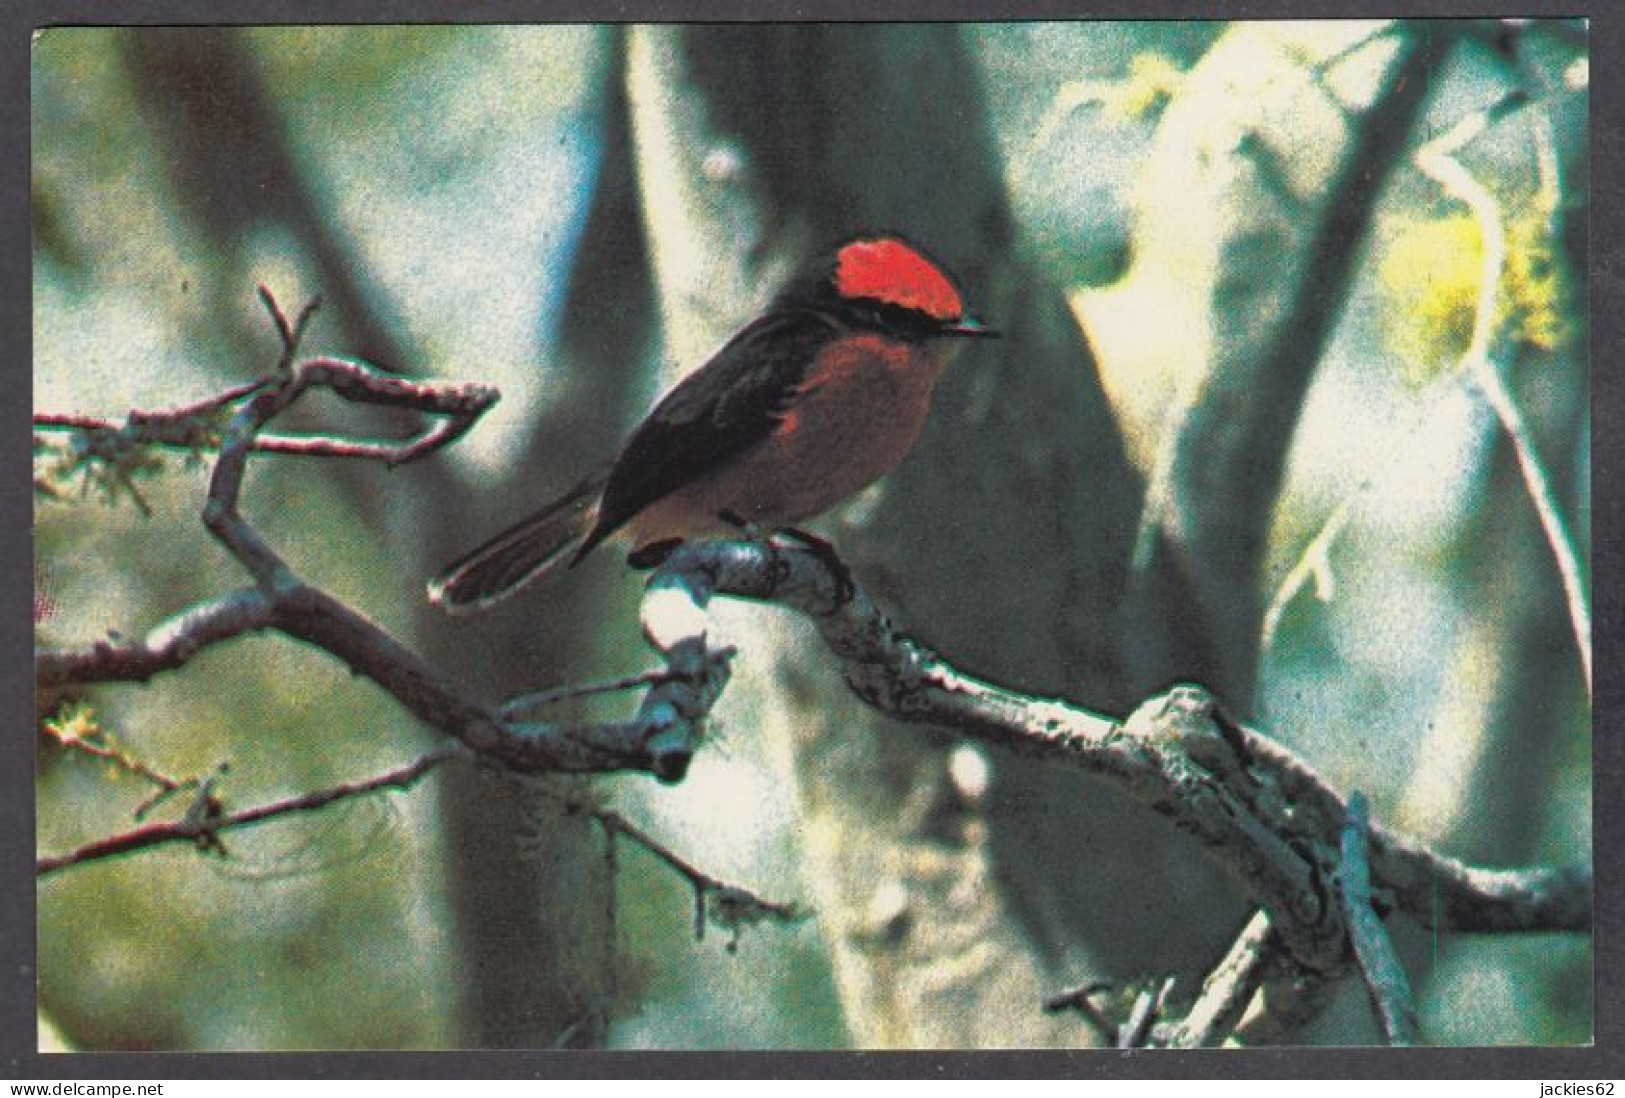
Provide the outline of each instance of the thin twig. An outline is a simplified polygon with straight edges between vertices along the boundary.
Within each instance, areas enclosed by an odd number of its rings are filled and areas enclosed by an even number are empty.
[[[633,689],[666,681],[670,676],[670,671],[648,671],[638,674],[595,683],[566,685],[519,695],[504,702],[498,708],[499,714],[506,718],[514,717],[528,710],[554,704],[561,701]]]
[[[263,388],[272,379],[268,376],[251,382],[243,383],[192,403],[155,411],[131,410],[122,425],[111,420],[86,415],[36,412],[33,417],[33,427],[37,430],[61,430],[117,432],[132,427],[155,429],[171,424],[180,424],[207,418]],[[185,445],[181,442],[165,442],[154,438],[145,440],[154,444]]]
[[[156,627],[143,640],[101,640],[86,646],[69,648],[39,648],[35,656],[35,679],[39,685],[82,684],[106,681],[147,681],[160,672],[181,668],[207,646],[272,625],[275,615],[271,600],[259,589],[244,588],[195,605]]]
[[[291,367],[309,322],[320,306],[320,297],[314,297],[302,307],[296,321],[291,325],[279,303],[267,287],[262,284],[257,287],[258,294],[269,313],[283,345],[276,372],[280,374],[287,372]]]
[[[1241,1020],[1261,985],[1267,962],[1282,949],[1278,937],[1274,935],[1268,915],[1261,910],[1254,913],[1224,957],[1207,976],[1196,1002],[1183,1020],[1173,1027],[1166,1043],[1175,1048],[1204,1048],[1220,1045]]]
[[[1120,1049],[1131,1049],[1145,1047],[1151,1034],[1153,1024],[1174,984],[1174,977],[1168,977],[1157,985],[1144,987],[1137,996],[1126,1020],[1116,1035],[1116,1047]]]
[[[1120,1028],[1092,1002],[1092,996],[1111,990],[1111,984],[1103,981],[1093,981],[1049,997],[1043,1002],[1043,1009],[1048,1013],[1059,1013],[1066,1010],[1076,1010],[1104,1040],[1115,1042]]]
[[[199,608],[140,645],[102,645],[82,652],[42,652],[35,661],[45,679],[140,678],[181,663],[199,645],[267,625],[330,652],[386,689],[414,714],[458,739],[487,763],[518,771],[646,770],[667,781],[680,779],[702,738],[704,723],[727,682],[731,650],[709,647],[707,603],[719,595],[779,603],[811,617],[860,699],[900,720],[949,728],[1017,753],[1102,775],[1161,813],[1233,868],[1267,916],[1280,951],[1270,954],[1262,994],[1309,1005],[1346,966],[1344,912],[1326,897],[1324,851],[1336,849],[1347,805],[1336,789],[1279,743],[1227,720],[1204,690],[1183,686],[1148,701],[1124,722],[1065,703],[1021,694],[961,673],[926,647],[899,633],[869,598],[822,554],[775,541],[706,542],[682,546],[652,574],[641,610],[642,631],[666,663],[632,720],[611,725],[569,726],[512,722],[469,700],[414,654],[334,598],[300,580],[238,510],[248,456],[263,427],[310,387],[327,386],[348,399],[478,416],[495,396],[490,391],[419,386],[344,360],[316,359],[301,363],[238,406],[221,440],[203,523],[255,578],[256,587]],[[1481,870],[1445,859],[1413,841],[1372,830],[1370,859],[1379,903],[1448,921],[1477,920],[1496,929],[1579,929],[1590,926],[1590,870]],[[772,904],[703,872],[612,812],[599,822],[645,847],[687,879],[696,891],[696,928],[799,915],[795,905]],[[313,809],[349,793],[342,787],[233,815],[214,810],[204,789],[199,813],[166,830],[140,829],[114,839],[111,853],[182,839],[213,841],[219,830],[289,811]],[[396,459],[406,460],[461,433],[467,423],[427,434]],[[1416,881],[1438,881],[1441,905],[1417,897]],[[99,855],[95,844],[41,870]]]
[[[1367,485],[1362,485],[1356,492],[1344,498],[1334,509],[1321,528],[1310,540],[1273,595],[1263,617],[1259,646],[1261,655],[1272,647],[1281,620],[1287,608],[1300,590],[1313,578],[1317,596],[1323,603],[1331,598],[1334,581],[1329,555],[1331,546],[1346,526],[1352,514],[1355,498]]]
[[[200,428],[197,424],[169,418],[160,412],[131,413],[148,418],[122,424],[101,417],[48,413],[34,415],[33,430],[45,432],[65,431],[120,436],[126,443],[187,452],[217,450],[220,444],[219,434]],[[380,460],[399,465],[401,455],[408,447],[419,446],[427,437],[436,445],[444,444],[447,428],[437,425],[413,439],[399,440],[363,440],[332,434],[301,433],[297,434],[271,433],[257,436],[250,446],[251,451],[291,456]]]
[[[52,682],[146,677],[219,638],[268,624],[325,649],[376,681],[423,720],[459,738],[490,763],[519,771],[649,770],[670,781],[680,777],[699,741],[700,729],[727,681],[728,650],[708,649],[706,603],[719,594],[778,602],[812,617],[860,698],[903,720],[953,728],[1007,749],[1106,776],[1156,808],[1242,873],[1294,956],[1331,964],[1343,941],[1340,912],[1323,910],[1318,866],[1299,853],[1321,844],[1334,850],[1347,806],[1341,795],[1317,772],[1276,741],[1244,727],[1221,728],[1210,699],[1199,689],[1181,688],[1142,706],[1126,724],[1059,702],[1022,695],[966,676],[894,629],[861,589],[836,576],[820,556],[783,543],[709,542],[683,546],[652,576],[642,612],[645,634],[664,654],[669,672],[650,688],[635,718],[622,724],[571,727],[504,721],[464,698],[421,660],[340,602],[292,578],[274,552],[259,562],[270,582],[184,615],[143,643],[37,654],[40,678]],[[1583,929],[1591,924],[1591,878],[1588,867],[1491,870],[1466,866],[1405,838],[1374,829],[1371,859],[1383,902],[1440,925],[1489,929]],[[214,496],[213,509],[235,496]]]
[[[633,720],[587,727],[507,720],[466,696],[410,650],[343,603],[301,579],[238,510],[249,458],[266,425],[307,391],[326,387],[351,402],[418,409],[440,418],[433,428],[402,444],[347,440],[328,450],[337,456],[379,458],[393,465],[412,460],[456,439],[497,400],[497,391],[485,385],[430,385],[381,373],[360,362],[324,357],[301,361],[275,381],[245,391],[221,437],[203,512],[204,525],[254,577],[255,586],[194,607],[171,620],[142,642],[102,641],[83,648],[37,650],[36,675],[41,684],[143,679],[179,667],[203,647],[254,629],[271,628],[326,650],[388,691],[418,718],[465,743],[489,763],[522,772],[596,772],[643,769],[671,782],[682,776],[700,739],[702,722],[727,679],[732,649],[713,650],[701,640],[667,652],[664,677],[650,688]],[[167,414],[146,413],[133,431],[171,420]]]
[[[306,303],[292,323],[265,285],[257,288],[283,346],[273,374],[187,405],[152,411],[131,410],[122,424],[104,418],[74,414],[38,413],[32,418],[35,431],[71,431],[99,441],[92,455],[111,446],[150,446],[195,451],[221,448],[224,436],[216,421],[226,410],[251,397],[266,402],[260,421],[239,445],[244,450],[302,456],[376,459],[394,466],[412,461],[460,437],[499,397],[496,389],[483,385],[446,386],[413,383],[356,361],[326,357],[311,358],[295,367],[294,358],[309,322],[319,306],[319,298]],[[346,400],[413,409],[433,417],[428,426],[414,437],[398,440],[369,440],[322,434],[266,434],[264,423],[314,385],[329,388]]]
[[[41,877],[70,866],[171,843],[188,842],[204,846],[224,831],[261,823],[299,812],[315,811],[342,800],[366,795],[388,788],[407,789],[439,764],[464,753],[460,745],[448,744],[421,756],[407,764],[370,779],[341,784],[233,812],[190,811],[182,819],[151,823],[88,843],[65,854],[43,857],[36,861],[36,874]],[[196,803],[207,804],[204,797]]]
[[[808,910],[792,902],[779,902],[763,899],[752,891],[720,880],[681,856],[615,811],[571,803],[570,808],[587,813],[601,825],[612,842],[619,836],[624,836],[668,866],[688,882],[693,892],[694,902],[693,922],[696,940],[703,939],[708,920],[719,921],[734,931],[735,941],[741,924],[765,918],[785,923],[797,922],[807,917]]]
[[[1384,924],[1371,905],[1371,881],[1366,838],[1369,827],[1368,805],[1363,794],[1357,791],[1349,795],[1347,820],[1341,835],[1341,859],[1338,872],[1339,890],[1357,962],[1389,1045],[1410,1047],[1421,1043],[1415,998],[1406,974]]]
[[[1591,697],[1593,677],[1591,609],[1576,545],[1536,447],[1534,437],[1490,353],[1496,326],[1500,282],[1507,252],[1499,205],[1490,193],[1453,155],[1500,117],[1492,111],[1467,116],[1449,131],[1423,146],[1414,156],[1418,168],[1471,210],[1479,229],[1483,254],[1472,336],[1461,361],[1461,370],[1475,382],[1511,442],[1527,492],[1536,511],[1561,580],[1587,695]],[[1528,102],[1525,96],[1506,109],[1516,109]]]

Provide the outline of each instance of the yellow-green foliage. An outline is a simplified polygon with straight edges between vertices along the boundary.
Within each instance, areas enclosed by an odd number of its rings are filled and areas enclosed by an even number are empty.
[[[137,482],[156,476],[166,468],[164,457],[154,448],[113,432],[86,432],[68,441],[43,440],[35,435],[33,485],[36,498],[58,500],[66,497],[75,481],[82,499],[93,491],[110,507],[127,495],[144,515],[150,515],[151,509]]]
[[[1508,225],[1508,249],[1506,265],[1502,273],[1503,321],[1509,338],[1544,352],[1559,349],[1572,334],[1567,313],[1568,286],[1561,260],[1554,251],[1546,216],[1536,210],[1527,210]]]
[[[86,703],[78,702],[67,702],[53,715],[44,719],[42,725],[47,734],[68,745],[84,742],[96,742],[102,739],[103,731],[93,707]]]
[[[1390,238],[1381,262],[1380,277],[1388,307],[1385,313],[1387,341],[1399,360],[1406,379],[1416,385],[1455,365],[1471,341],[1482,263],[1482,238],[1474,219],[1465,213],[1432,220],[1411,220]]]
[[[1405,222],[1389,239],[1378,272],[1387,304],[1386,339],[1408,380],[1418,385],[1459,365],[1469,346],[1475,322],[1483,261],[1483,242],[1475,217],[1465,212],[1440,218]],[[1506,254],[1497,295],[1496,334],[1518,345],[1548,352],[1559,348],[1570,335],[1565,310],[1567,291],[1561,264],[1553,250],[1545,212],[1526,202],[1513,214],[1506,226]]]
[[[1105,98],[1103,104],[1107,111],[1124,120],[1142,119],[1155,114],[1166,104],[1185,75],[1184,70],[1173,60],[1160,52],[1148,51],[1135,54],[1132,60],[1129,73],[1115,88],[1116,94]]]

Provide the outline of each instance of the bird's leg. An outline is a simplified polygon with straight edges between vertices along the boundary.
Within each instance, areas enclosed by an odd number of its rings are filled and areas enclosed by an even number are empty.
[[[771,536],[760,524],[744,517],[737,511],[730,508],[718,512],[717,516],[720,521],[737,529],[745,539],[765,545],[771,544]]]
[[[663,563],[684,541],[680,538],[670,538],[654,542],[631,551],[627,557],[627,565],[635,570],[646,571],[654,568]]]

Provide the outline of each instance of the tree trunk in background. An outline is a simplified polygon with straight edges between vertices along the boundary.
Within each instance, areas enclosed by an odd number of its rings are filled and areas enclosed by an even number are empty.
[[[832,532],[858,578],[904,623],[962,666],[1017,686],[1109,704],[1122,701],[1113,624],[1139,500],[1083,342],[1058,295],[1020,255],[972,61],[953,27],[636,27],[628,72],[637,163],[670,357],[687,368],[768,300],[784,272],[809,252],[861,229],[902,231],[935,252],[963,277],[973,308],[1007,335],[967,352],[943,383],[926,437],[905,465],[837,520]],[[1044,1016],[1040,999],[1066,981],[1201,957],[1156,924],[1180,881],[1207,876],[1206,866],[1161,842],[1163,827],[1092,783],[997,757],[989,790],[950,780],[951,739],[876,718],[827,671],[827,657],[757,609],[726,607],[717,628],[741,646],[740,671],[718,717],[792,739],[812,889],[854,1043],[869,1048],[1085,1044],[1093,1035],[1074,1020]],[[1123,896],[1154,895],[1159,918],[1124,904]],[[1230,924],[1194,926],[1216,949]]]
[[[1486,691],[1485,728],[1493,731],[1469,777],[1457,782],[1463,812],[1448,821],[1454,828],[1450,848],[1462,857],[1498,862],[1534,861],[1550,857],[1540,846],[1559,787],[1566,743],[1552,731],[1583,726],[1591,709],[1559,573],[1506,433],[1484,407],[1494,458],[1482,487],[1484,505],[1473,509],[1460,538],[1472,549],[1464,555],[1475,603],[1500,608],[1487,622],[1498,634],[1495,650],[1502,670],[1494,689]],[[1585,569],[1590,592],[1586,488],[1571,454],[1583,453],[1590,415],[1587,315],[1584,309],[1563,310],[1576,320],[1564,344],[1547,352],[1504,341],[1497,361],[1504,382],[1525,420]],[[1573,301],[1586,301],[1589,266],[1589,206],[1583,185],[1570,194],[1556,179],[1545,182],[1560,189],[1547,216],[1554,251]],[[1584,151],[1551,149],[1564,178]],[[1511,218],[1513,202],[1508,200],[1503,222]],[[1493,804],[1492,813],[1474,808]]]
[[[259,273],[245,268],[251,235],[261,227],[276,226],[290,234],[307,251],[318,276],[327,321],[338,330],[337,341],[345,353],[389,369],[407,372],[410,353],[396,334],[402,329],[386,296],[360,267],[354,250],[322,206],[289,146],[285,125],[238,30],[231,28],[153,27],[123,37],[134,90],[141,95],[169,152],[176,195],[221,253],[244,268],[204,289],[219,292],[218,317],[243,316],[242,300],[250,295]],[[241,360],[271,366],[278,348],[268,319],[255,333],[242,333],[251,350]],[[291,316],[306,302],[282,301]]]
[[[1487,471],[1454,536],[1463,544],[1460,584],[1472,604],[1496,607],[1496,612],[1467,622],[1453,653],[1453,689],[1417,736],[1416,765],[1397,823],[1459,857],[1487,864],[1516,864],[1550,858],[1539,846],[1554,801],[1552,784],[1566,744],[1553,730],[1574,728],[1589,708],[1561,581],[1506,435],[1487,408],[1483,411]],[[1515,398],[1526,412],[1564,515],[1577,515],[1573,467],[1556,459],[1576,446],[1586,410],[1585,369],[1542,361],[1502,365]]]
[[[449,897],[462,952],[463,997],[460,1012],[464,1045],[483,1048],[596,1047],[604,1042],[614,993],[614,928],[609,914],[613,885],[602,838],[588,818],[562,815],[554,803],[513,778],[455,766],[445,772],[442,804]],[[625,107],[618,59],[606,68],[605,141],[586,228],[577,250],[554,360],[536,365],[550,374],[550,397],[527,452],[501,484],[478,492],[453,482],[436,495],[424,574],[563,490],[615,449],[635,394],[654,319],[626,140]],[[429,656],[485,697],[497,698],[535,687],[589,679],[606,601],[605,585],[584,568],[564,582],[544,582],[488,612],[456,619],[426,607],[422,623]],[[555,787],[587,795],[582,781],[558,778]]]
[[[1101,340],[1107,386],[1142,405],[1113,405],[1157,450],[1145,463],[1151,483],[1125,636],[1137,678],[1149,689],[1176,677],[1202,680],[1245,716],[1252,708],[1262,610],[1262,557],[1299,411],[1347,296],[1345,287],[1369,245],[1372,210],[1388,177],[1413,149],[1412,130],[1447,56],[1461,40],[1453,29],[1421,24],[1387,32],[1394,56],[1353,80],[1328,63],[1377,28],[1345,24],[1233,27],[1185,78],[1162,119],[1141,190],[1135,269],[1116,287],[1087,297],[1081,311]],[[1462,857],[1505,865],[1533,858],[1557,754],[1551,729],[1573,727],[1574,706],[1585,706],[1561,587],[1499,427],[1486,425],[1503,451],[1479,490],[1494,505],[1462,523],[1474,603],[1503,611],[1468,623],[1453,655],[1458,671],[1433,720],[1373,731],[1396,751],[1414,751],[1415,775],[1391,818],[1393,824]],[[1584,415],[1583,369],[1544,369],[1548,430],[1540,445],[1552,457],[1571,452]],[[1312,119],[1330,108],[1349,119],[1343,141],[1318,147],[1294,141],[1292,125],[1333,133]],[[1173,333],[1195,333],[1182,353],[1169,354],[1168,337],[1146,341],[1143,316],[1149,299]],[[1159,371],[1169,377],[1160,402],[1147,399],[1146,377]],[[1202,233],[1183,218],[1198,210]],[[1385,44],[1375,36],[1355,53]],[[1290,112],[1271,98],[1291,96]],[[1516,949],[1503,939],[1483,948]],[[1171,288],[1167,271],[1185,276]]]
[[[1140,687],[1156,690],[1172,680],[1199,681],[1242,715],[1251,715],[1264,610],[1263,559],[1295,430],[1311,383],[1342,312],[1384,182],[1409,147],[1409,136],[1447,46],[1446,35],[1425,30],[1395,31],[1383,42],[1370,24],[1255,24],[1230,29],[1186,76],[1161,120],[1141,188],[1133,270],[1093,314],[1107,325],[1113,308],[1132,318],[1105,359],[1107,373],[1144,392],[1146,374],[1171,376],[1166,401],[1138,412],[1156,448],[1126,612],[1128,649]],[[1377,51],[1392,47],[1383,63],[1342,73],[1335,64],[1342,51]],[[1145,340],[1153,316],[1186,343],[1159,363],[1142,362],[1147,350],[1167,352],[1167,336]]]
[[[1415,773],[1398,798],[1395,823],[1456,856],[1482,864],[1501,865],[1566,859],[1591,834],[1592,802],[1576,805],[1562,797],[1573,778],[1564,772],[1589,756],[1590,739],[1577,751],[1570,730],[1585,728],[1590,709],[1561,581],[1506,433],[1485,407],[1486,472],[1452,535],[1461,546],[1458,585],[1469,605],[1496,608],[1464,623],[1452,646],[1451,688],[1414,736]],[[1577,469],[1563,458],[1580,444],[1589,410],[1584,335],[1577,332],[1560,355],[1506,353],[1499,367],[1529,426],[1563,513],[1584,551]],[[1521,974],[1516,998],[1524,1004],[1574,999],[1577,1014],[1592,995],[1591,957],[1567,942],[1553,944],[1552,961],[1531,972],[1522,961],[1528,944],[1504,937],[1452,936],[1442,951],[1437,940],[1418,933],[1412,939],[1409,959],[1425,995],[1449,1016],[1476,993],[1471,973],[1479,964]],[[1477,1025],[1490,1027],[1495,1042],[1543,1039],[1520,1014],[1501,1017],[1491,996]],[[1575,838],[1562,842],[1562,811],[1576,812]],[[1471,1039],[1486,1041],[1482,1027]],[[1583,255],[1573,268],[1585,271]],[[1583,1031],[1560,1039],[1583,1039]]]
[[[463,983],[454,1021],[460,1044],[475,1047],[595,1046],[603,1041],[613,992],[609,887],[601,837],[581,817],[565,818],[520,783],[463,767],[448,767],[440,780],[448,905],[460,954],[446,969]],[[380,485],[376,470],[359,463],[336,463],[324,471],[344,484],[349,498],[373,534],[401,545],[406,597],[421,599],[420,579],[481,536],[537,504],[614,449],[648,335],[646,270],[630,180],[619,77],[610,72],[604,159],[559,341],[559,360],[543,365],[571,395],[553,402],[516,474],[494,491],[471,492],[446,461],[427,462]],[[233,31],[146,30],[129,36],[129,64],[173,153],[178,193],[225,256],[243,256],[251,231],[268,224],[284,229],[309,252],[324,295],[323,323],[337,328],[337,349],[412,375],[425,366],[394,334],[401,329],[387,301],[346,249],[285,146],[283,125]],[[589,652],[580,633],[603,599],[599,587],[584,582],[556,585],[541,598],[521,599],[499,611],[453,622],[425,606],[419,631],[425,656],[472,689],[490,698],[534,684],[583,678]],[[350,407],[346,429],[395,436],[413,429],[396,412]],[[267,320],[264,336],[244,335],[244,361],[274,361],[275,343]],[[231,294],[253,287],[252,271],[219,282]],[[311,428],[321,414],[300,408],[289,424]],[[290,314],[304,302],[282,301]]]

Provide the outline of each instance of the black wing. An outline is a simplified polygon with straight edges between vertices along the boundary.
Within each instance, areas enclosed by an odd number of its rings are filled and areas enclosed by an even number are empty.
[[[773,311],[739,331],[719,352],[666,395],[633,434],[615,462],[604,491],[596,525],[581,545],[577,560],[645,508],[766,437],[781,420],[816,353],[838,327],[830,317],[814,309]]]

